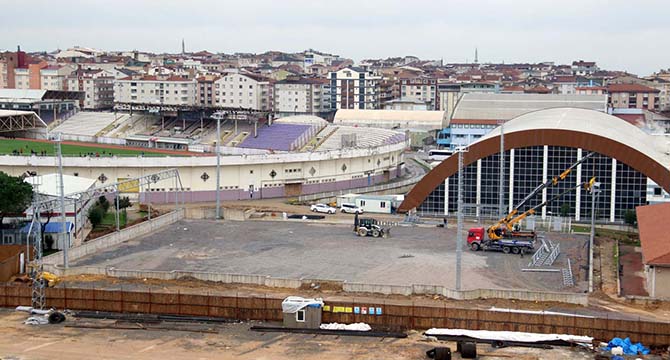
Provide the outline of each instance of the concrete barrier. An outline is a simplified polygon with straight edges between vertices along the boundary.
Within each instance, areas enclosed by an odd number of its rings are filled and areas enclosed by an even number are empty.
[[[45,264],[45,270],[60,276],[71,276],[88,274],[122,278],[154,279],[165,280],[194,279],[202,281],[230,284],[240,284],[280,288],[296,289],[314,284],[334,286],[350,293],[368,293],[388,295],[438,295],[457,300],[496,299],[509,299],[525,301],[554,302],[570,303],[584,306],[588,306],[588,295],[582,293],[550,292],[508,289],[481,289],[457,291],[442,286],[418,284],[405,286],[399,285],[355,283],[337,280],[309,279],[296,279],[276,278],[264,275],[238,274],[173,270],[173,271],[132,270],[89,266],[73,267],[66,269],[54,264]]]
[[[184,217],[184,211],[180,209],[158,217],[123,229],[121,231],[112,233],[90,241],[78,246],[68,249],[68,260],[75,261],[85,256],[96,253],[102,250],[119,244],[124,242],[153,232],[160,228],[176,222]],[[63,255],[61,251],[43,258],[44,264],[62,265],[63,261]]]

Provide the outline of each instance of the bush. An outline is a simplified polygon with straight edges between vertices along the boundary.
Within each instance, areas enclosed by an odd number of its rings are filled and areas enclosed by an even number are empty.
[[[108,200],[105,196],[100,196],[99,200],[98,198],[98,203],[102,209],[103,211],[103,215],[107,212],[110,206],[110,204]]]
[[[105,214],[105,212],[103,208],[98,204],[95,205],[89,209],[88,216],[89,221],[90,221],[94,228],[100,225],[102,221]]]
[[[46,250],[53,250],[54,240],[52,236],[53,235],[46,235],[45,238],[45,246]]]

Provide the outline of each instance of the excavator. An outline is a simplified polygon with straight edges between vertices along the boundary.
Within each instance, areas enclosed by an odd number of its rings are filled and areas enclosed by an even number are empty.
[[[506,253],[518,253],[522,251],[533,249],[536,236],[535,231],[521,231],[517,229],[520,222],[527,217],[534,214],[537,210],[558,199],[568,193],[578,188],[582,187],[589,192],[595,182],[595,177],[575,186],[571,187],[543,202],[521,213],[520,209],[539,193],[551,186],[555,186],[560,182],[566,179],[569,174],[579,165],[594,155],[592,151],[573,164],[559,175],[554,177],[539,185],[515,206],[505,217],[501,219],[495,224],[489,227],[484,231],[484,227],[476,228],[471,228],[468,232],[468,236],[467,240],[471,250],[477,251],[481,249],[488,250],[501,250]]]

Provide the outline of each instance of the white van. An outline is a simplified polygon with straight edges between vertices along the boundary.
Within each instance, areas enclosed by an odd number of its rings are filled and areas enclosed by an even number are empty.
[[[340,209],[341,207],[341,212],[346,213],[358,214],[362,214],[363,213],[363,209],[359,207],[354,204],[348,203],[342,203]]]

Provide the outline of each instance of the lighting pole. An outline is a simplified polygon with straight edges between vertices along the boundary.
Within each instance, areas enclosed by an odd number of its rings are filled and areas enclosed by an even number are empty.
[[[216,197],[216,218],[217,220],[221,218],[220,189],[220,145],[221,131],[220,127],[221,117],[220,115],[216,116],[217,124],[217,130],[216,147],[215,152],[216,150],[216,193],[215,191]]]
[[[498,217],[501,218],[505,215],[504,209],[504,193],[503,189],[504,185],[505,160],[504,145],[504,120],[500,124],[500,161],[499,168],[500,166],[499,173],[499,202]]]
[[[463,153],[468,151],[466,147],[461,146],[456,150],[458,153],[458,184],[457,191],[458,189],[457,199],[457,226],[456,249],[456,290],[461,291],[461,279],[462,257],[463,238],[462,234],[463,228],[463,176],[462,172],[463,164]]]
[[[588,291],[589,293],[593,292],[593,251],[595,232],[595,211],[596,213],[595,204],[595,200],[600,191],[600,182],[596,182],[592,185],[591,192],[591,229],[589,241],[589,277]]]

